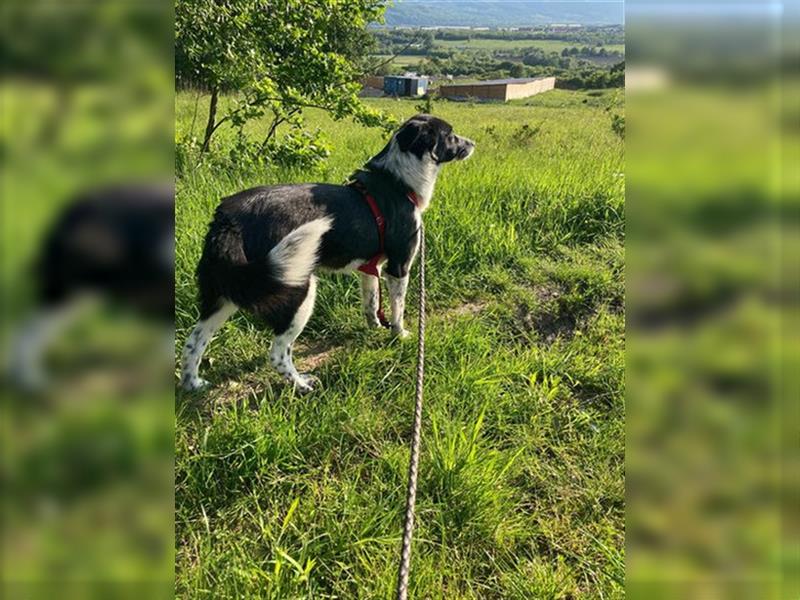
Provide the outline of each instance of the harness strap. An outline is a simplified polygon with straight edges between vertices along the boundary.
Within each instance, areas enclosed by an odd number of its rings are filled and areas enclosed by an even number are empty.
[[[379,252],[366,263],[358,267],[358,270],[369,275],[380,277],[378,265],[385,255],[385,230],[386,226],[385,219],[378,206],[373,196],[363,188],[362,193],[374,217],[377,226],[379,241]]]

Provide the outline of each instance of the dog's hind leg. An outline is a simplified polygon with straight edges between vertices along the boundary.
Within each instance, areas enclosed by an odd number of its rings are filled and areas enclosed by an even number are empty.
[[[27,318],[17,333],[12,346],[8,367],[9,375],[14,384],[26,391],[37,391],[46,387],[47,379],[43,364],[45,354],[49,346],[61,333],[93,304],[98,299],[86,294],[80,294],[51,303],[48,303],[38,308],[36,313]]]
[[[316,278],[312,275],[309,280],[308,289],[305,297],[291,319],[287,328],[276,335],[273,341],[270,353],[271,364],[282,376],[290,381],[298,391],[304,393],[312,391],[314,379],[310,376],[299,374],[293,363],[292,354],[292,348],[295,341],[305,327],[313,312],[316,293]]]
[[[207,386],[208,382],[198,376],[199,366],[203,355],[211,339],[216,332],[237,309],[235,304],[225,301],[220,307],[205,318],[199,321],[187,338],[182,352],[182,363],[181,386],[188,391],[197,391]]]

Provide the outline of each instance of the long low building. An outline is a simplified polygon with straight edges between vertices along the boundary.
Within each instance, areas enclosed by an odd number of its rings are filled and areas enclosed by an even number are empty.
[[[439,89],[439,95],[446,98],[455,99],[471,99],[502,101],[527,97],[555,88],[555,77],[546,77],[544,78],[531,78],[503,79],[483,81],[472,83],[466,83],[442,85]]]

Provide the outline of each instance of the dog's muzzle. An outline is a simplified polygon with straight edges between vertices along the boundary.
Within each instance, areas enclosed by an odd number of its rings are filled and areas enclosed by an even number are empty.
[[[466,138],[460,138],[459,145],[456,156],[457,160],[463,160],[469,158],[474,151],[475,147],[475,143],[473,141]]]

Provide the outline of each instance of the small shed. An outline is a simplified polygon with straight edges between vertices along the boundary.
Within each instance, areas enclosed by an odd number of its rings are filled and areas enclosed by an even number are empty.
[[[385,76],[383,83],[383,90],[385,94],[392,96],[421,96],[427,93],[429,82],[428,76],[406,75],[401,76]]]
[[[555,77],[546,77],[544,78],[516,78],[481,81],[473,83],[465,83],[444,85],[439,88],[440,96],[452,99],[461,99],[474,98],[482,100],[491,100],[504,102],[508,100],[528,97],[555,88]]]

